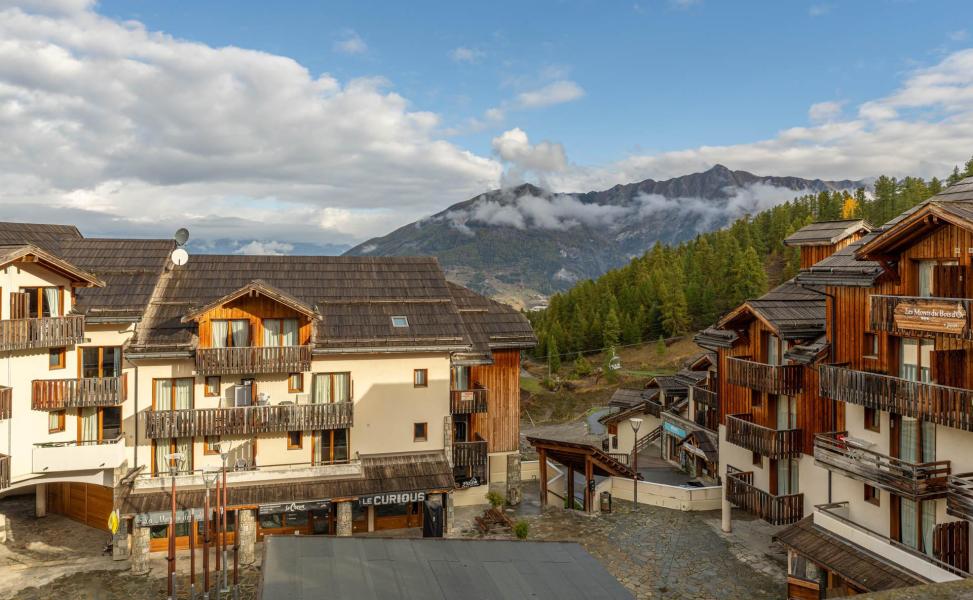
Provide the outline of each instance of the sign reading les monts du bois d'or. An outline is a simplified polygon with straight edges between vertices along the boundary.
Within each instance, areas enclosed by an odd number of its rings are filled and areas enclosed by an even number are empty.
[[[961,303],[941,300],[917,300],[900,301],[895,307],[894,316],[895,324],[898,329],[902,329],[952,334],[961,334],[965,332],[967,321],[967,312]]]
[[[388,493],[362,497],[358,500],[361,506],[376,506],[383,505],[400,504],[423,501],[426,499],[426,492],[397,492],[395,493]]]
[[[136,527],[146,527],[162,525],[168,525],[172,519],[171,511],[158,511],[156,512],[142,513],[135,516],[133,522]],[[182,509],[176,511],[176,520],[177,524],[186,523],[190,523],[192,516],[198,522],[203,520],[204,512],[202,508],[194,508],[191,510]]]

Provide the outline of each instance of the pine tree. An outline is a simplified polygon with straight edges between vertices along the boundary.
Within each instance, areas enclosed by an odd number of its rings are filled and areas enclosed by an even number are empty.
[[[603,334],[603,343],[605,347],[616,347],[619,343],[621,330],[621,326],[618,315],[614,307],[610,307],[604,323]]]
[[[556,375],[559,371],[561,367],[561,360],[558,351],[557,340],[552,336],[547,344],[548,358],[548,363],[549,371],[552,375]]]
[[[758,297],[767,290],[767,277],[762,264],[756,252],[752,247],[748,247],[742,254],[731,275],[733,283],[734,306],[745,300]]]

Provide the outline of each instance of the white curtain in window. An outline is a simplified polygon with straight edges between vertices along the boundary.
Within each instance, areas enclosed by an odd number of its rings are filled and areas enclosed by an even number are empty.
[[[193,408],[193,379],[187,378],[175,379],[175,408],[181,410],[189,409]]]
[[[93,407],[80,409],[81,425],[82,432],[81,437],[82,441],[91,442],[96,442],[98,439],[98,409]]]
[[[169,440],[160,440],[162,439],[156,441],[155,450],[155,471],[157,475],[165,475],[169,474],[169,466],[165,456],[170,452]]]
[[[773,335],[767,335],[766,339],[767,343],[767,364],[774,365],[780,364],[780,353],[779,338]]]
[[[333,375],[335,383],[334,385],[335,393],[334,402],[345,402],[350,400],[350,373],[338,373]]]
[[[917,340],[913,339],[902,339],[900,350],[900,368],[899,377],[912,381],[918,380],[918,349]]]
[[[176,441],[176,452],[182,454],[184,459],[179,470],[180,473],[189,473],[193,471],[192,438],[178,438]]]
[[[900,500],[900,528],[901,542],[906,545],[912,548],[917,548],[918,541],[917,538],[916,505],[914,501],[903,496]]]
[[[327,441],[330,443],[330,439],[326,440],[325,436],[327,432],[319,431],[315,431],[313,434],[316,438],[313,445],[314,449],[312,460],[314,464],[322,464],[322,459],[324,442]]]
[[[929,261],[925,260],[919,262],[919,296],[924,297],[928,297],[932,296],[933,278],[933,274],[936,261]]]
[[[281,321],[282,325],[282,345],[287,346],[293,346],[298,345],[298,319],[284,319]]]
[[[221,348],[227,346],[228,332],[228,322],[224,320],[213,320],[211,323],[211,331],[212,333],[211,346],[215,348]]]
[[[60,428],[60,421],[58,412],[48,412],[49,418],[49,431],[53,431]]]
[[[45,301],[48,306],[50,317],[59,317],[59,290],[56,288],[44,288],[43,292]]]
[[[470,371],[469,367],[461,366],[453,367],[453,381],[454,389],[459,390],[466,390],[470,389]]]
[[[172,403],[172,381],[169,379],[155,379],[155,410],[169,410],[173,408]]]
[[[319,404],[323,404],[331,402],[331,393],[330,388],[331,378],[331,374],[315,374],[313,380],[312,403]]]
[[[921,462],[932,462],[936,460],[936,424],[924,421],[921,424],[922,440],[921,438],[922,451]]]
[[[933,556],[933,540],[936,522],[935,504],[935,500],[926,500],[921,502],[922,536],[923,547],[922,549],[928,556]]]
[[[245,347],[250,345],[249,334],[249,320],[232,320],[230,323],[232,339],[234,347]]]
[[[280,345],[280,320],[276,319],[267,319],[263,321],[263,347],[271,347]]]
[[[918,422],[915,418],[901,416],[899,447],[899,458],[904,461],[913,463],[917,461]]]

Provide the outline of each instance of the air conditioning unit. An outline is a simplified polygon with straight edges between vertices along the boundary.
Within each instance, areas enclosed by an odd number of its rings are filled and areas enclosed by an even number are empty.
[[[269,404],[270,400],[270,395],[260,391],[257,395],[257,404],[261,406]]]
[[[234,387],[234,407],[244,407],[252,405],[252,385],[238,385]]]

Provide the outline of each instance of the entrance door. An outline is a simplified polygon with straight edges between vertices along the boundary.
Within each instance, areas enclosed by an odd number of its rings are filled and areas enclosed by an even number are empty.
[[[422,508],[421,503],[418,502],[408,503],[407,514],[407,524],[406,526],[410,528],[421,527],[422,523]]]

